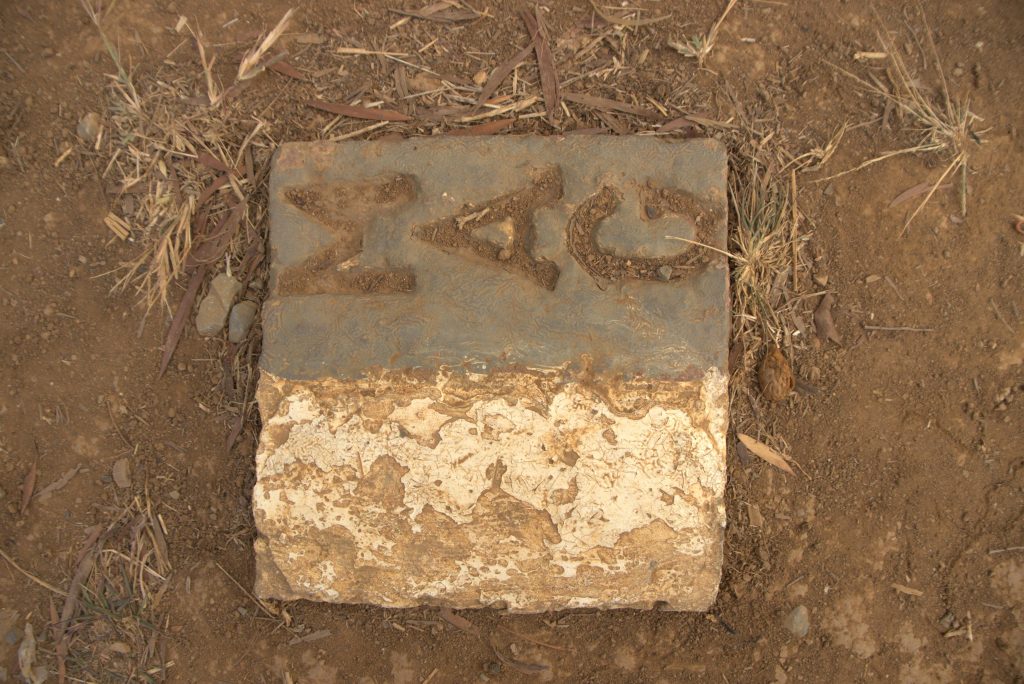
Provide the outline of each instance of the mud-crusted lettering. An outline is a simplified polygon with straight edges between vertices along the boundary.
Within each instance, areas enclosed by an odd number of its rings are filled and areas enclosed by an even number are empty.
[[[415,286],[415,277],[410,268],[398,267],[382,268],[363,266],[358,263],[363,247],[365,232],[373,216],[392,212],[412,201],[417,193],[412,176],[391,174],[360,182],[286,189],[284,194],[287,201],[317,221],[336,240],[300,262],[284,269],[278,280],[277,289],[281,296],[345,293],[392,293],[411,292]]]
[[[605,186],[579,204],[573,212],[566,227],[567,247],[571,255],[592,277],[610,280],[629,279],[657,281],[674,281],[687,276],[699,267],[709,262],[714,255],[713,251],[689,242],[677,254],[658,257],[611,254],[602,250],[597,241],[596,234],[600,223],[612,217],[619,210],[620,194],[613,188]],[[710,245],[719,213],[706,202],[688,192],[672,188],[661,188],[648,184],[640,189],[641,220],[652,221],[671,215],[682,217],[693,222],[696,228],[694,242]]]
[[[479,205],[466,207],[458,214],[415,227],[412,232],[413,236],[447,252],[464,252],[481,257],[507,271],[523,275],[546,290],[554,290],[559,276],[559,268],[553,261],[533,256],[536,233],[534,214],[539,207],[550,206],[563,195],[562,172],[556,165],[533,170],[531,182],[528,186]],[[496,225],[504,239],[496,241],[479,234],[483,228]]]

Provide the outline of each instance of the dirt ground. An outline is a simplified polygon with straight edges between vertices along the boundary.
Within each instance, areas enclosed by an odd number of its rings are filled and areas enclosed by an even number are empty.
[[[706,30],[722,10],[718,3],[640,0],[641,17],[672,16],[604,40],[594,53],[614,66],[574,84],[578,93],[672,104],[669,118],[686,113],[758,127],[770,119],[800,151],[823,145],[845,121],[850,127],[825,168],[800,174],[799,205],[811,269],[837,297],[834,315],[843,343],[814,341],[790,346],[795,373],[813,389],[772,405],[745,391],[742,412],[800,464],[795,476],[730,452],[725,569],[718,600],[709,614],[583,610],[524,617],[486,609],[446,617],[433,608],[402,611],[305,603],[261,606],[246,593],[253,580],[251,493],[256,432],[248,426],[231,450],[224,447],[239,409],[223,399],[223,345],[186,332],[166,375],[157,372],[171,312],[157,304],[145,318],[133,291],[112,292],[119,265],[137,255],[138,243],[118,240],[102,219],[122,202],[103,177],[108,158],[82,145],[75,128],[88,111],[108,116],[111,63],[96,27],[78,3],[43,1],[0,5],[0,368],[0,681],[21,681],[17,651],[29,659],[24,627],[33,625],[36,663],[56,682],[60,654],[70,681],[306,682],[624,681],[821,682],[1024,682],[1024,235],[1014,229],[1014,215],[1023,214],[1024,6],[1016,0],[923,3],[951,93],[969,97],[984,143],[971,148],[967,216],[961,215],[958,181],[939,190],[901,237],[902,226],[917,203],[892,200],[943,170],[941,157],[907,154],[825,182],[814,182],[914,139],[889,121],[878,102],[829,65],[884,78],[884,64],[854,53],[880,51],[877,28],[890,30],[929,89],[938,82],[908,35],[924,36],[916,2],[861,2],[741,0],[725,20],[704,69],[666,44]],[[315,2],[299,6],[289,60],[308,80],[267,72],[253,81],[237,106],[242,115],[264,119],[274,141],[320,139],[330,116],[301,105],[313,95],[338,102],[395,80],[391,60],[336,54],[337,46],[399,50],[470,87],[475,72],[496,67],[529,42],[515,2],[469,0],[485,16],[453,25],[414,19],[393,27],[405,2]],[[276,0],[246,3],[148,0],[110,4],[102,25],[136,74],[201,72],[194,48],[174,27],[182,14],[202,30],[228,67],[291,6]],[[98,567],[123,569],[81,596],[91,618],[80,617],[63,654],[55,626],[85,551],[117,519],[130,520],[125,543],[93,557]],[[547,3],[545,15],[561,70],[596,24],[588,2]],[[632,120],[583,115],[561,126],[635,129]],[[790,628],[798,606],[806,608],[810,629],[801,639]],[[539,117],[503,131],[558,132]],[[159,595],[119,594],[118,587],[160,587]],[[152,559],[118,566],[118,548]]]

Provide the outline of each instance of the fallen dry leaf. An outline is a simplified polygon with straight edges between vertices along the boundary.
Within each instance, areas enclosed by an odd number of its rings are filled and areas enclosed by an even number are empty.
[[[456,614],[450,609],[446,607],[442,607],[439,611],[440,617],[450,624],[463,631],[473,634],[478,634],[478,628],[469,620],[461,616]]]
[[[547,118],[550,123],[554,123],[560,114],[560,88],[554,60],[550,47],[547,31],[538,6],[533,14],[524,8],[521,12],[521,16],[533,41],[540,74],[541,87],[547,112]]]
[[[41,490],[36,497],[41,502],[49,498],[54,492],[58,491],[66,486],[80,470],[82,467],[80,464],[68,470],[58,479]]]
[[[745,342],[741,339],[737,339],[730,347],[728,359],[728,365],[729,373],[732,374],[741,369],[744,361],[745,349]]]
[[[17,652],[18,662],[20,673],[23,680],[29,684],[41,684],[47,679],[48,669],[44,666],[37,666],[35,662],[36,656],[36,641],[33,628],[30,622],[25,624],[24,635]]]
[[[764,524],[764,518],[760,511],[759,505],[753,504],[748,504],[747,509],[749,526],[755,528],[761,528]]]
[[[295,67],[288,63],[282,60],[268,66],[270,69],[275,72],[290,78],[301,81],[305,81],[307,80],[304,74]]]
[[[289,641],[289,645],[295,645],[301,643],[308,643],[320,640],[331,636],[331,632],[325,629],[321,629],[301,637],[294,638]]]
[[[184,327],[190,316],[193,304],[199,289],[204,281],[209,267],[204,264],[192,274],[184,296],[178,306],[164,342],[162,358],[158,376],[162,376],[166,370],[181,337]]]
[[[823,340],[830,340],[838,344],[842,344],[842,339],[834,323],[832,315],[832,309],[835,299],[833,293],[825,293],[822,297],[814,312],[813,317],[816,331],[819,337]]]
[[[223,162],[210,153],[203,151],[201,151],[197,154],[196,161],[206,167],[225,173],[232,173],[232,170]]]
[[[547,671],[550,669],[547,665],[540,663],[535,663],[522,660],[515,657],[504,655],[492,641],[491,646],[496,657],[506,666],[525,674],[534,675]]]
[[[436,90],[442,87],[442,80],[436,76],[423,72],[418,72],[407,79],[407,82],[414,92],[421,93],[428,92]]]
[[[127,458],[122,458],[114,463],[112,470],[112,478],[118,487],[124,489],[130,487],[131,483],[129,464]]]
[[[451,130],[446,134],[456,136],[465,136],[490,135],[501,131],[509,127],[514,123],[514,119],[508,118],[504,119],[500,119],[469,127]]]
[[[652,109],[641,107],[627,103],[605,98],[583,94],[569,92],[562,94],[562,99],[596,109],[610,111],[617,111],[642,117],[651,119],[658,118],[658,113]]]
[[[929,182],[923,182],[912,187],[904,191],[891,201],[888,208],[892,208],[904,203],[920,195],[927,193],[934,187],[934,184]],[[945,184],[938,187],[939,191],[951,188],[953,184]]]
[[[743,433],[737,433],[737,437],[740,441],[747,449],[751,453],[779,469],[790,474],[795,474],[785,457],[767,445]]]
[[[758,373],[758,377],[763,396],[773,402],[781,401],[790,395],[794,388],[795,380],[791,367],[785,356],[777,346],[772,345],[764,355]]]

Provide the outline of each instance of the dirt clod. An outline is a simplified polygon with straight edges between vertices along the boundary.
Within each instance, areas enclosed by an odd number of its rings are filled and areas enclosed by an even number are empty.
[[[773,402],[781,401],[787,398],[793,391],[795,384],[795,380],[791,366],[779,347],[773,345],[766,352],[761,362],[758,373],[758,379],[763,396]]]

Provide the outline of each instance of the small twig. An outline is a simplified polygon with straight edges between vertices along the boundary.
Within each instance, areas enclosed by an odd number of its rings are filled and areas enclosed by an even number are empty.
[[[876,326],[864,325],[864,330],[878,331],[901,332],[933,332],[934,328],[924,328],[900,326]]]
[[[276,620],[280,620],[281,616],[275,614],[266,607],[266,605],[247,590],[229,573],[217,561],[216,565],[228,578],[233,583],[254,603],[268,616]]]
[[[799,293],[798,282],[798,251],[797,240],[799,217],[798,218],[797,196],[796,169],[791,170],[791,197],[792,221],[790,238],[792,257],[792,281],[794,293]]]
[[[51,584],[33,575],[19,566],[7,553],[0,549],[0,556],[5,560],[15,569],[29,579],[52,592],[63,596],[67,596],[67,592],[58,588]]]
[[[1008,552],[1020,551],[1024,551],[1024,546],[1014,546],[1010,547],[996,549],[991,549],[987,552],[991,555]]]
[[[992,309],[998,320],[1012,333],[1016,332],[1015,331],[1014,327],[1005,319],[993,298],[990,298],[989,302]]]
[[[576,653],[573,649],[560,646],[544,642],[530,637],[513,630],[503,625],[499,625],[499,628],[520,639],[527,641],[536,645],[551,649],[557,651],[568,653]]]
[[[666,239],[676,240],[685,242],[699,246],[713,251],[743,263],[747,263],[747,260],[743,257],[701,242],[678,236],[666,235]]]
[[[1,50],[8,58],[18,69],[22,74],[26,74],[25,70],[6,49]]]

